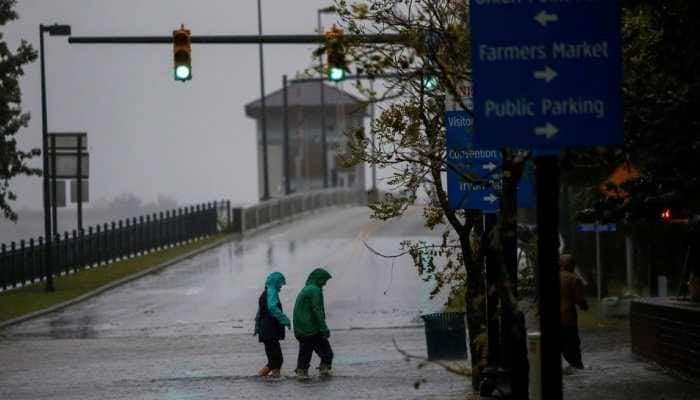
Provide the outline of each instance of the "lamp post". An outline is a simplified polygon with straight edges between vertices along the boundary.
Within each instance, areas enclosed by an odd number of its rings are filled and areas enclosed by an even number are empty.
[[[44,269],[46,276],[46,291],[54,291],[52,272],[52,259],[51,255],[52,239],[51,219],[49,191],[50,190],[48,169],[49,165],[48,148],[48,126],[47,119],[45,66],[44,33],[48,32],[50,36],[71,36],[71,27],[68,25],[61,25],[57,24],[45,26],[41,23],[39,27],[40,37],[40,58],[41,80],[42,127],[42,152],[43,174],[43,195],[44,209],[45,239],[44,248],[45,252],[44,263]]]

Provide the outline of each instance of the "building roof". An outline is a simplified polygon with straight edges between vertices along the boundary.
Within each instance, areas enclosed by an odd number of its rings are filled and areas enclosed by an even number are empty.
[[[289,107],[319,108],[321,107],[319,82],[299,82],[290,84],[287,88],[287,99]],[[346,92],[335,87],[323,84],[326,108],[330,108],[334,109],[339,105],[346,106],[349,114],[359,111],[367,112],[362,100]],[[265,96],[265,107],[269,110],[283,107],[283,89],[281,88]],[[261,99],[258,99],[245,105],[246,116],[253,118],[259,118],[261,109]]]

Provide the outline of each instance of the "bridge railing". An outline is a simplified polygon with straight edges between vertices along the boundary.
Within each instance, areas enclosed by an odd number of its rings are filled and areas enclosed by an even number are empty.
[[[367,195],[363,192],[344,189],[329,189],[321,191],[300,193],[277,199],[272,199],[247,207],[231,207],[231,201],[219,201],[91,226],[86,230],[65,232],[52,240],[50,254],[52,276],[59,276],[99,266],[202,239],[217,233],[230,233],[245,234],[286,221],[296,216],[329,207],[365,203]],[[44,280],[46,276],[45,265],[46,250],[45,239],[41,237],[32,239],[0,245],[0,290],[6,290]]]
[[[329,189],[295,194],[280,198],[272,199],[247,207],[237,207],[232,209],[232,233],[245,234],[280,223],[285,222],[294,217],[330,207],[357,204],[366,204],[367,194],[362,191],[346,189]]]
[[[97,266],[104,265],[132,257],[198,240],[220,232],[229,231],[231,227],[230,201],[220,201],[188,207],[92,226],[85,230],[66,232],[62,235],[56,235],[51,244],[50,255],[52,276],[58,276]],[[0,245],[0,289],[5,290],[32,283],[45,279],[46,239],[41,237],[36,240],[32,239]]]

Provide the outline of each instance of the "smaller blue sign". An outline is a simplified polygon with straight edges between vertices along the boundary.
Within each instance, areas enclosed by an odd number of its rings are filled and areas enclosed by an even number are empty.
[[[502,158],[500,151],[481,149],[474,146],[472,142],[473,136],[472,118],[464,111],[447,111],[445,117],[447,136],[447,161],[449,165],[447,174],[448,184],[448,203],[451,208],[458,209],[480,209],[487,213],[494,213],[498,211],[500,204],[500,194],[502,190],[501,168]],[[518,207],[525,208],[534,208],[533,168],[529,164],[518,187]],[[473,179],[466,179],[465,175]]]
[[[592,233],[599,232],[616,232],[616,224],[611,223],[609,224],[580,224],[576,227],[578,232],[589,233],[594,232]]]

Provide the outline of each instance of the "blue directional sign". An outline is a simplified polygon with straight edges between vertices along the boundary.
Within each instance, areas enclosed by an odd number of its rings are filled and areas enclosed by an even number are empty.
[[[513,147],[553,149],[570,146],[609,145],[623,142],[621,89],[622,77],[620,39],[620,0],[529,1],[471,0],[470,4],[474,90],[475,144],[485,148]]]
[[[448,202],[450,207],[456,209],[480,209],[488,213],[497,212],[499,208],[501,187],[501,169],[502,159],[500,151],[480,149],[473,146],[472,119],[465,111],[449,111],[445,114],[447,135],[447,159],[449,164],[457,169],[448,168],[447,177],[448,185]],[[532,208],[534,204],[534,188],[532,182],[532,168],[527,168],[518,188],[518,206],[522,208]],[[473,183],[463,177],[464,174],[489,183],[485,184]]]

